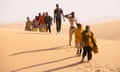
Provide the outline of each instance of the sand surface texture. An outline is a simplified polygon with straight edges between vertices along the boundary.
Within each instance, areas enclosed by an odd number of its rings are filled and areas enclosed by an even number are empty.
[[[72,46],[68,46],[68,31],[69,27],[67,24],[63,24],[62,27],[62,31],[60,34],[56,34],[55,27],[55,25],[52,26],[52,32],[51,34],[47,33],[37,32],[28,32],[24,31],[24,25],[22,24],[7,24],[3,25],[2,23],[0,26],[0,72],[120,72],[120,20],[116,20],[116,21],[107,22],[99,24],[95,24],[91,25],[91,30],[94,32],[97,39],[98,49],[99,47],[99,52],[98,54],[94,54],[93,52],[93,57],[91,62],[89,63],[85,62],[87,61],[87,58],[86,58],[84,63],[81,63],[81,56],[79,57],[76,56],[76,48],[74,48],[74,39]]]

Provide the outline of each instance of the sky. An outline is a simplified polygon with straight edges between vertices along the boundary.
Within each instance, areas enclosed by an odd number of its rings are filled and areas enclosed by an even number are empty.
[[[80,22],[84,22],[88,23],[91,22],[95,22],[104,20],[108,20],[118,18],[120,18],[120,0],[0,0],[0,23],[9,23],[20,22],[24,22],[27,16],[28,16],[32,19],[37,15],[38,15],[39,12],[44,12],[48,11],[51,16],[53,16],[53,12],[55,8],[56,3],[57,3],[61,6],[59,7],[62,8],[64,12],[64,14],[67,14],[71,12],[72,11],[74,11],[76,15],[76,17]]]

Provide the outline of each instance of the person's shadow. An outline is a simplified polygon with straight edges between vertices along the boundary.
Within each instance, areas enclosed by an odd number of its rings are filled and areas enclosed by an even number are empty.
[[[87,63],[88,62],[83,62],[80,61],[67,65],[55,68],[43,71],[44,72],[51,72],[63,69],[75,66],[83,63]]]
[[[72,56],[64,58],[57,60],[48,62],[37,64],[24,67],[19,68],[11,71],[9,72],[15,72],[27,69],[39,66],[44,65],[45,65],[58,62],[70,59],[77,57],[75,56]],[[47,72],[54,71],[66,68],[78,65],[79,64],[81,64],[81,62],[78,62],[68,65],[56,68],[44,71],[42,72]]]
[[[44,51],[48,51],[57,50],[64,49],[68,49],[67,45],[63,45],[63,46],[54,47],[52,48],[42,49],[36,50],[24,51],[19,52],[10,54],[9,56],[12,56],[24,54],[32,53]]]

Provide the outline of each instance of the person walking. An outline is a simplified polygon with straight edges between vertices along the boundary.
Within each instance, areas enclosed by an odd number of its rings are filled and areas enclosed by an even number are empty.
[[[95,34],[91,31],[90,30],[90,26],[87,25],[85,28],[85,29],[82,33],[82,43],[83,49],[82,62],[83,62],[86,55],[87,55],[88,63],[92,58],[92,48],[97,48],[96,41],[94,35]]]
[[[80,56],[82,51],[82,25],[79,23],[75,24],[77,25],[77,28],[75,30],[75,34],[74,32],[75,36],[75,46],[77,49],[77,53],[76,51],[77,56]]]
[[[69,46],[71,46],[72,39],[74,31],[75,31],[75,27],[74,23],[77,23],[77,20],[75,18],[75,14],[76,13],[72,12],[69,14],[65,15],[65,16],[68,20],[70,25],[69,30]]]
[[[52,22],[52,18],[53,17],[49,16],[48,12],[46,12],[45,21],[46,27],[46,31],[47,33],[49,29],[49,33],[51,33],[51,28]]]
[[[61,17],[62,15],[64,20],[64,16],[63,11],[60,7],[59,9],[59,5],[57,3],[56,5],[56,9],[54,11],[54,24],[56,21],[56,27],[57,33],[60,33],[61,31],[61,22],[62,24],[61,19]]]

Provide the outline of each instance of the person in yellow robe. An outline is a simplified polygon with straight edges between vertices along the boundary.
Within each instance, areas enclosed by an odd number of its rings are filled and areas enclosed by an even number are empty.
[[[82,44],[82,27],[80,23],[75,24],[77,25],[77,28],[75,30],[75,34],[74,32],[75,36],[75,46],[77,49],[77,53],[76,51],[77,56],[80,56],[81,55],[82,47],[81,42]]]
[[[85,28],[85,29],[82,33],[82,43],[83,49],[82,62],[83,62],[86,55],[87,55],[88,61],[89,62],[92,58],[92,52],[96,47],[97,49],[96,41],[94,35],[95,34],[91,31],[90,30],[90,26],[87,25]]]

